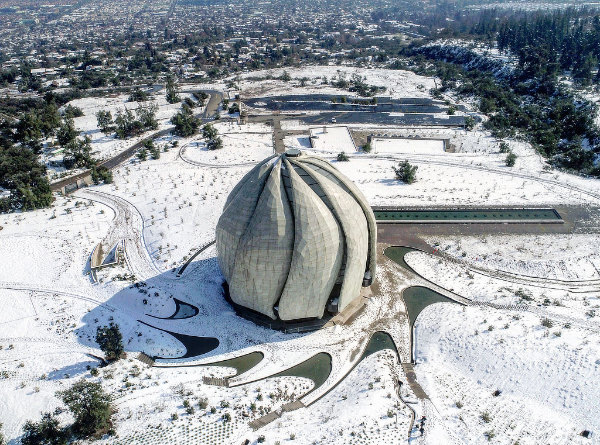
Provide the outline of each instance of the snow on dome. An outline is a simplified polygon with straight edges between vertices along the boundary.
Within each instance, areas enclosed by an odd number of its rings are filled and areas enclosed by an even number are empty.
[[[352,182],[325,160],[303,154],[298,150],[266,158],[241,179],[229,195],[216,229],[216,239],[219,265],[228,285],[230,298],[235,304],[283,321],[322,317],[329,302],[340,311],[358,296],[364,279],[375,276],[376,252],[376,225],[373,213],[364,196]]]

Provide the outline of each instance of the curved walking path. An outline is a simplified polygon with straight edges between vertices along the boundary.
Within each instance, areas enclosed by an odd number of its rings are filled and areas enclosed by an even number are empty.
[[[112,312],[116,311],[118,308],[100,300],[90,297],[86,294],[76,293],[76,292],[53,289],[34,285],[29,285],[24,283],[8,282],[0,282],[0,289],[15,290],[36,292],[54,295],[59,295],[63,297],[70,298],[93,303],[103,307]]]
[[[75,193],[75,196],[94,201],[99,202],[110,207],[115,211],[116,217],[108,233],[102,242],[103,244],[112,245],[120,240],[124,240],[125,249],[124,250],[127,263],[131,271],[138,280],[145,280],[163,272],[155,263],[147,247],[144,236],[145,222],[141,213],[137,207],[130,202],[120,197],[96,190],[86,189],[81,189]]]

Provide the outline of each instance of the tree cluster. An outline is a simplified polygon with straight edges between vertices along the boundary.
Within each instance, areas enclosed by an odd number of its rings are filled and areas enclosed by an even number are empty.
[[[200,125],[200,119],[195,116],[192,109],[184,104],[184,105],[180,111],[172,117],[171,122],[175,127],[173,132],[177,135],[183,137],[188,137],[196,133]]]
[[[67,390],[57,392],[58,396],[68,408],[74,419],[73,425],[61,427],[59,421],[53,413],[44,413],[39,422],[27,421],[22,429],[24,433],[21,439],[22,445],[65,445],[75,439],[98,438],[105,434],[112,432],[112,416],[114,412],[110,395],[105,393],[100,383],[90,382],[82,379]]]
[[[106,110],[101,110],[96,113],[97,123],[102,132],[106,134],[110,134],[114,131],[118,139],[127,139],[138,135],[150,130],[155,130],[159,127],[156,118],[156,113],[159,107],[153,102],[147,105],[140,103],[134,111],[130,109],[118,110],[114,120],[110,111]]]

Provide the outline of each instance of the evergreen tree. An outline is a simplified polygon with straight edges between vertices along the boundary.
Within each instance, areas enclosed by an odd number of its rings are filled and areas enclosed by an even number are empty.
[[[401,181],[407,184],[412,184],[416,179],[416,172],[419,166],[414,166],[409,163],[408,160],[406,160],[399,163],[397,167],[393,167],[397,180]]]
[[[223,147],[223,143],[221,138],[217,136],[216,137],[209,139],[206,143],[207,149],[212,151],[213,150],[217,150],[222,148]]]
[[[122,336],[118,326],[112,322],[107,326],[97,328],[96,337],[96,341],[103,352],[107,361],[112,361],[117,360],[124,354],[124,347],[122,341]]]
[[[513,167],[515,164],[517,157],[512,151],[510,152],[509,152],[505,160],[505,162],[506,166],[511,167]]]
[[[0,186],[11,191],[11,197],[7,200],[0,201],[0,211],[7,211],[16,209],[29,210],[46,207],[52,203],[53,197],[46,174],[46,167],[40,163],[38,157],[32,150],[7,143],[7,145],[0,145]]]
[[[59,144],[63,147],[70,143],[74,141],[80,132],[76,128],[73,119],[66,117],[63,122],[60,126],[57,132],[57,139]]]
[[[108,110],[99,110],[96,114],[97,122],[98,126],[102,132],[107,135],[114,131],[113,120],[111,112]]]
[[[76,383],[70,388],[64,391],[60,391],[58,394],[62,401],[66,404],[75,420],[72,426],[72,431],[79,437],[86,438],[94,436],[99,437],[104,434],[108,433],[112,426],[112,420],[113,408],[111,404],[111,396],[105,393],[100,383],[89,382],[83,379]]]
[[[41,137],[42,139],[42,124],[36,113],[32,112],[28,112],[23,115],[17,123],[16,127],[15,140],[35,153],[40,153],[42,148]]]
[[[158,110],[158,107],[156,103],[152,102],[151,104],[147,105],[140,104],[135,110],[138,121],[140,122],[144,130],[156,130],[158,127],[158,122],[156,118],[156,114]]]
[[[200,125],[200,118],[195,117],[191,109],[187,107],[183,107],[182,110],[172,117],[171,122],[175,127],[174,134],[184,137],[188,137],[196,133]]]
[[[212,124],[208,123],[203,126],[202,131],[202,137],[206,139],[211,139],[217,136],[218,132],[216,128],[212,125]]]
[[[50,102],[45,104],[40,115],[40,128],[43,136],[47,138],[53,136],[60,125],[61,121],[61,117],[58,108],[54,102]]]
[[[172,77],[168,77],[166,84],[166,99],[169,104],[177,103],[181,101],[181,99],[177,92],[177,90],[174,81]]]
[[[77,139],[70,142],[66,145],[64,151],[63,162],[66,168],[79,168],[84,167],[89,168],[96,162],[91,156],[91,138],[87,135],[82,139]]]
[[[44,413],[41,420],[38,422],[27,421],[22,429],[24,433],[20,443],[23,445],[66,445],[68,442],[68,434],[59,426],[59,422],[51,413]]]

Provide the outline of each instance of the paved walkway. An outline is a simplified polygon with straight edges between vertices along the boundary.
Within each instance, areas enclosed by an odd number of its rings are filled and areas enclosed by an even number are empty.
[[[422,400],[429,399],[428,395],[427,395],[423,389],[417,381],[417,377],[412,364],[410,363],[402,363],[402,367],[412,391],[418,399]]]

